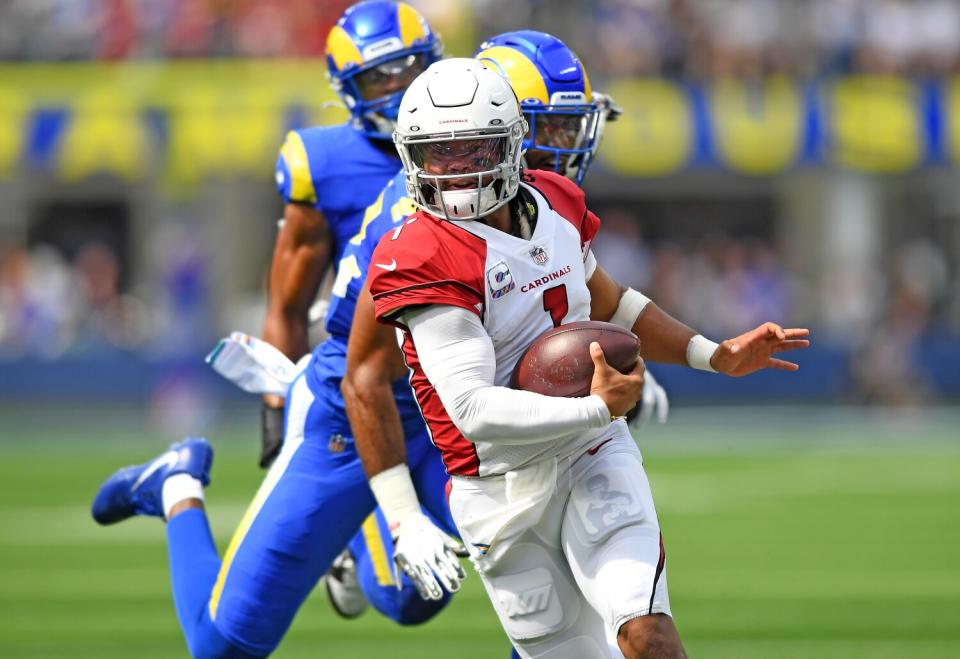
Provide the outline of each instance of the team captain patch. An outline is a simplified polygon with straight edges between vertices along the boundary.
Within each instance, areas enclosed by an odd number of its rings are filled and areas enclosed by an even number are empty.
[[[501,261],[492,267],[487,272],[487,280],[493,300],[499,298],[514,289],[516,285],[512,275],[505,261]]]

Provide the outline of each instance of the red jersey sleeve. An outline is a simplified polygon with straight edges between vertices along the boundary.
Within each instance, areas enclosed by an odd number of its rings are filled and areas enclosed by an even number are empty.
[[[418,212],[397,229],[383,236],[375,249],[368,272],[368,285],[374,300],[376,317],[381,322],[392,322],[392,317],[404,308],[421,305],[442,304],[460,307],[481,315],[485,300],[483,285],[484,266],[486,255],[485,243],[465,230]]]
[[[582,189],[572,181],[565,177],[553,172],[540,170],[525,171],[523,182],[535,189],[545,198],[552,209],[577,228],[580,234],[582,250],[585,256],[593,239],[600,228],[600,219],[586,207],[585,195]]]

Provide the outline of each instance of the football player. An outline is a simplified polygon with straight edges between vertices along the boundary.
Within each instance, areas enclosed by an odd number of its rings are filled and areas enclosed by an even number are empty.
[[[139,514],[166,518],[175,605],[190,652],[196,657],[263,657],[276,648],[302,602],[376,505],[355,454],[338,387],[346,352],[346,329],[328,325],[332,338],[319,346],[309,366],[292,384],[285,411],[286,438],[221,562],[211,536],[203,502],[203,486],[208,484],[213,452],[204,440],[187,438],[150,463],[120,470],[103,484],[93,503],[93,517],[105,525]],[[315,295],[317,282],[330,261],[338,263],[346,242],[359,230],[364,209],[400,167],[389,139],[403,87],[439,56],[440,44],[420,15],[403,3],[373,1],[351,6],[330,33],[327,49],[332,80],[351,110],[352,120],[343,126],[296,131],[288,135],[277,168],[277,183],[288,202],[272,265],[267,338],[294,359],[306,351],[306,310]],[[418,623],[436,613],[446,600],[422,600],[412,585],[396,616],[400,622]],[[453,529],[442,493],[446,476],[436,460],[436,483],[422,493],[424,504],[434,515],[431,523]],[[375,519],[368,524],[369,547],[382,545]],[[429,471],[420,454],[410,453],[411,469]],[[449,592],[457,589],[461,574],[453,572],[446,584]],[[423,432],[422,420],[416,419],[416,431]]]
[[[528,30],[502,34],[484,43],[476,56],[496,64],[499,71],[505,74],[518,95],[526,99],[521,105],[547,117],[557,116],[585,127],[581,135],[589,138],[570,141],[566,135],[543,135],[536,146],[529,133],[524,142],[525,158],[556,169],[577,180],[582,180],[599,143],[600,125],[616,107],[607,98],[592,92],[586,73],[575,54],[557,38],[542,32]],[[330,317],[342,318],[338,323],[351,324],[357,299],[363,286],[374,248],[384,234],[396,229],[416,207],[407,192],[405,173],[401,171],[389,184],[368,212],[360,233],[347,245],[331,295]],[[352,363],[344,382],[351,387],[346,396],[381,397],[381,402],[371,404],[371,409],[393,410],[394,386],[390,378],[392,371],[387,365],[398,353],[391,331],[386,330],[387,335],[363,360]],[[350,548],[357,561],[363,592],[377,609],[390,610],[392,600],[403,596],[392,587],[393,577],[390,572],[373,566],[363,536],[353,540]],[[651,377],[644,381],[644,395],[647,400],[637,421],[641,423],[654,412],[664,421],[667,410],[666,395]],[[401,408],[407,404],[418,415],[414,398],[408,394],[396,399]],[[562,148],[561,159],[570,153],[579,160],[573,166],[553,157]],[[435,594],[443,591],[437,583],[430,583],[428,589]],[[395,556],[390,550],[385,557],[391,565]],[[550,103],[551,95],[558,103]]]
[[[573,51],[555,36],[536,30],[521,30],[500,34],[484,42],[474,56],[505,76],[518,97],[528,128],[523,141],[523,167],[529,170],[542,169],[560,173],[580,185],[584,180],[597,153],[606,124],[617,119],[622,112],[610,96],[593,91],[586,69]],[[636,428],[642,427],[655,413],[660,423],[665,423],[669,408],[667,394],[648,370],[645,374],[642,403],[628,413],[628,421]]]
[[[357,232],[363,212],[401,166],[391,139],[401,95],[410,82],[441,55],[442,45],[421,16],[411,6],[401,3],[376,1],[360,3],[348,9],[329,35],[326,49],[329,81],[351,112],[349,122],[331,127],[315,127],[289,132],[280,151],[275,176],[279,192],[285,203],[283,220],[276,239],[269,280],[268,307],[262,338],[295,362],[310,351],[308,343],[308,313],[321,280],[331,264],[339,263],[346,242]],[[283,400],[270,396],[264,401],[261,466],[267,466],[276,457],[283,439]]]
[[[271,266],[267,313],[262,338],[295,361],[308,352],[308,316],[320,282],[330,265],[340,263],[345,246],[358,229],[366,208],[400,167],[391,139],[401,94],[417,74],[442,55],[442,44],[421,16],[405,3],[362,2],[349,9],[328,36],[327,51],[328,78],[352,114],[349,122],[340,126],[310,128],[289,133],[275,168],[278,188],[286,204]],[[347,551],[337,556],[325,582],[334,609],[345,617],[356,617],[366,608],[366,600],[356,586],[354,557]],[[285,426],[284,399],[265,395],[261,412],[262,430],[261,466],[268,466],[280,451]],[[316,383],[341,370],[349,325],[327,319],[326,331],[334,340],[317,346],[317,358],[312,364]],[[329,450],[345,449],[350,434],[336,387],[321,396],[332,399],[330,413],[343,421],[329,426]],[[371,541],[376,539],[374,519],[364,526]]]
[[[425,533],[416,491],[404,461],[403,439],[394,413],[353,375],[378,351],[384,354],[379,367],[400,373],[373,318],[400,330],[405,361],[418,402],[452,481],[450,508],[501,622],[521,656],[581,657],[607,655],[606,635],[613,632],[625,657],[684,657],[684,651],[670,614],[662,539],[640,454],[621,417],[637,403],[643,384],[643,364],[626,376],[607,366],[598,344],[590,347],[595,369],[591,396],[569,400],[506,388],[511,371],[526,347],[549,327],[590,318],[615,322],[640,337],[644,358],[739,376],[765,368],[797,369],[774,354],[808,346],[806,329],[785,329],[770,322],[718,346],[671,317],[639,292],[619,286],[598,265],[589,247],[600,222],[586,207],[582,191],[570,180],[546,170],[521,173],[522,140],[528,129],[512,89],[500,75],[477,60],[453,59],[434,64],[411,85],[403,99],[395,138],[416,212],[381,239],[372,256],[367,285],[358,300],[348,351],[348,376],[342,382],[355,439],[374,493],[393,529],[398,563],[417,580],[441,577],[453,560],[444,538]],[[618,515],[591,515],[597,491],[618,501]]]

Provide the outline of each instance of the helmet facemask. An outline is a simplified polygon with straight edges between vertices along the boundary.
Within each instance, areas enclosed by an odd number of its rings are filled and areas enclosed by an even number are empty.
[[[586,176],[599,140],[600,112],[595,104],[576,106],[544,106],[533,108],[526,104],[522,109],[530,127],[523,144],[525,151],[525,167],[533,169],[548,169],[561,174],[580,184]]]
[[[449,220],[480,219],[501,207],[516,195],[519,183],[522,138],[526,130],[526,122],[520,116],[511,125],[420,136],[395,134],[395,140],[406,172],[408,193],[419,207],[436,216]]]

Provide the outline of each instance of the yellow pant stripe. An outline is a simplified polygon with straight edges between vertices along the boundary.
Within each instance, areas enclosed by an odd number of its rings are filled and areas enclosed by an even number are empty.
[[[253,501],[246,511],[231,539],[226,552],[216,581],[210,597],[209,608],[211,619],[215,619],[220,598],[229,569],[236,552],[278,479],[270,479],[269,474],[267,479],[263,482]]]
[[[378,584],[382,586],[395,585],[392,567],[388,557],[388,552],[378,525],[376,513],[371,513],[362,525],[362,532],[374,569]]]
[[[215,620],[221,596],[231,564],[238,549],[267,499],[274,489],[289,465],[291,459],[303,441],[302,430],[306,415],[313,398],[307,387],[306,379],[302,377],[296,381],[290,396],[297,404],[290,412],[288,420],[288,430],[281,452],[270,469],[238,526],[229,544],[209,600],[209,611],[211,619]],[[289,432],[289,428],[298,428],[299,432]]]

